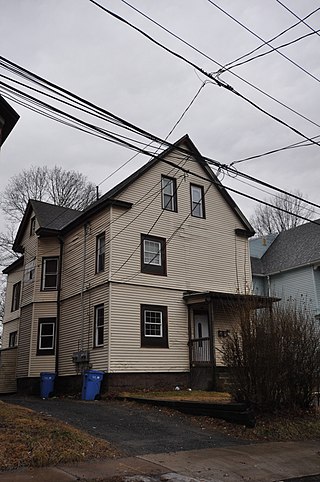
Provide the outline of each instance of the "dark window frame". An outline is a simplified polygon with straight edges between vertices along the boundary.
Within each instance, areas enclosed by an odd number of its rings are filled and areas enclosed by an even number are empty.
[[[141,304],[140,307],[141,331],[141,348],[169,348],[168,339],[168,307],[163,305],[153,305]],[[162,331],[162,336],[154,336],[145,334],[145,329],[146,321],[145,316],[146,312],[152,312],[161,313]]]
[[[161,186],[162,196],[161,194],[162,202],[162,209],[172,212],[178,212],[177,193],[177,183],[175,178],[169,176],[163,175],[162,174],[161,181]],[[171,200],[173,205],[173,209],[169,208],[169,203],[165,203],[164,180],[168,179],[171,183],[172,181],[172,189]]]
[[[201,219],[205,219],[206,217],[205,204],[205,197],[204,188],[203,186],[191,183],[190,186],[190,194],[191,212],[191,216]],[[192,188],[197,188],[201,190],[201,196],[200,201],[202,202],[198,202],[197,205],[201,206],[202,214],[203,215],[199,215],[195,214],[195,209],[194,205],[195,203],[193,200]]]
[[[141,272],[145,274],[149,274],[163,276],[167,276],[166,248],[166,239],[161,237],[145,234],[141,234]],[[160,244],[160,249],[161,261],[160,265],[153,264],[145,262],[145,241],[149,241],[154,242]]]
[[[59,258],[58,256],[54,256],[52,257],[43,257],[42,260],[42,266],[41,287],[41,291],[55,291],[58,289],[59,269]],[[47,261],[54,261],[54,259],[57,263],[57,267],[55,272],[49,272],[49,274],[46,270],[46,267]],[[55,276],[56,280],[54,281],[56,281],[54,286],[47,286],[46,283],[46,278],[49,276]]]
[[[97,274],[105,271],[105,248],[106,246],[105,239],[106,241],[105,232],[104,232],[96,236],[96,248],[95,269],[95,273]],[[103,251],[101,251],[101,248],[100,241],[103,240]]]
[[[17,346],[17,333],[18,335],[17,329],[16,331],[10,332],[9,335],[8,347],[11,348],[13,348]]]
[[[17,311],[20,307],[21,293],[21,280],[13,285],[12,293],[11,312]]]
[[[105,316],[104,309],[104,304],[101,304],[94,306],[94,327],[93,342],[93,346],[96,348],[103,347],[104,345],[104,329],[105,321],[104,314]],[[99,318],[99,313],[102,309],[103,323],[98,326]],[[99,333],[99,328],[101,329],[102,327],[102,343],[98,343]]]
[[[35,231],[36,219],[34,215],[30,220],[30,231],[29,233],[30,237],[34,235],[35,233]]]
[[[56,336],[56,318],[54,317],[48,317],[46,318],[39,318],[38,323],[38,328],[37,351],[37,356],[50,356],[55,354]],[[44,337],[48,337],[46,338],[52,337],[53,341],[52,346],[48,347],[43,347],[41,343]],[[42,326],[45,325],[52,325],[53,327],[53,333],[51,334],[42,334]]]

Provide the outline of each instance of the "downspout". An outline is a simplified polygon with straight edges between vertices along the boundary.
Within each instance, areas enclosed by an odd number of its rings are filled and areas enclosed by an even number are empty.
[[[112,300],[111,292],[112,288],[112,256],[112,217],[113,213],[112,206],[110,206],[110,210],[109,231],[109,244],[108,242],[109,250],[109,274],[108,278],[109,282],[109,296],[108,319],[108,342],[107,365],[107,372],[110,373],[111,359],[111,320],[112,304],[111,306]]]
[[[57,302],[57,306],[56,329],[56,345],[55,368],[55,372],[58,377],[59,371],[59,346],[60,324],[61,302],[61,291],[62,269],[62,265],[63,249],[64,243],[62,239],[63,238],[58,237],[60,245],[59,262],[59,274],[58,283]]]
[[[270,297],[271,295],[271,284],[270,277],[271,276],[267,275],[267,296]]]
[[[81,327],[80,347],[81,352],[83,350],[84,340],[84,295],[85,285],[86,267],[87,245],[87,236],[88,224],[84,224],[84,233],[83,254],[82,274],[81,295]]]

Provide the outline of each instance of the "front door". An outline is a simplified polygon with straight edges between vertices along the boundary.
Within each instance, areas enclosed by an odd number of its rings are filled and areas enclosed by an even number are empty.
[[[208,318],[208,314],[205,312],[194,312],[194,339],[195,337],[193,348],[193,362],[210,362],[211,359],[210,354],[209,324]]]

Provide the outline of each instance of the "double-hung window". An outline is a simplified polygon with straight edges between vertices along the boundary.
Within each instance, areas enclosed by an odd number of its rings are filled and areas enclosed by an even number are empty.
[[[95,306],[94,321],[94,346],[96,347],[103,346],[104,342],[104,304]]]
[[[30,236],[33,236],[35,233],[36,222],[35,217],[32,217],[30,221]]]
[[[203,186],[201,186],[192,184],[190,185],[191,201],[191,215],[195,217],[201,218],[205,218],[204,192]]]
[[[38,340],[37,355],[53,355],[55,350],[55,334],[56,318],[40,318],[39,321]]]
[[[141,305],[141,347],[145,347],[168,348],[168,338],[167,315],[167,306],[151,305]]]
[[[48,258],[43,258],[42,269],[42,291],[51,290],[57,290],[58,284],[58,278],[59,258],[57,257],[52,257]]]
[[[34,259],[25,264],[24,279],[25,283],[28,283],[34,281],[35,271],[35,259]]]
[[[176,179],[174,178],[169,177],[165,176],[162,176],[162,209],[170,211],[177,212],[177,194]]]
[[[105,233],[103,233],[96,237],[96,273],[99,273],[104,271],[105,267]]]
[[[14,332],[9,333],[9,348],[12,348],[16,346],[17,344],[17,331],[12,331]]]
[[[11,311],[15,311],[19,309],[20,305],[21,287],[21,283],[19,280],[19,282],[13,285],[12,299],[11,310]]]
[[[166,274],[166,242],[165,238],[141,234],[141,272],[149,274],[163,275],[164,277]]]

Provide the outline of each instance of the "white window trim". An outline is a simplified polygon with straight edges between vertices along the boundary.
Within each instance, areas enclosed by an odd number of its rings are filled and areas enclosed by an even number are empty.
[[[58,284],[59,263],[59,258],[57,257],[54,257],[50,258],[43,258],[42,273],[42,290],[44,291],[57,290]],[[47,273],[46,271],[46,267],[47,261],[53,261],[54,259],[57,263],[56,273]],[[48,288],[45,284],[46,279],[46,275],[55,275],[56,277],[56,282],[55,286],[48,286]]]
[[[54,349],[55,335],[55,322],[42,322],[40,323],[39,338],[39,345],[38,349],[42,351],[45,350],[52,350]],[[52,338],[52,346],[48,347],[43,347],[41,346],[42,336],[47,337],[51,336]],[[42,335],[42,329],[44,325],[51,325],[53,326],[52,335]]]
[[[100,328],[102,326],[104,330],[104,322],[105,324],[104,315],[105,317],[104,310],[104,305],[100,305],[95,307],[95,311],[94,316],[95,316],[94,323],[94,327],[95,331],[94,336],[94,345],[95,347],[99,347],[104,346],[104,334],[103,337],[103,343],[98,343],[98,314],[100,310],[103,310],[103,321],[102,325],[99,325]]]
[[[161,311],[153,310],[145,310],[144,313],[144,335],[145,337],[156,338],[162,338],[163,336],[163,315]],[[160,326],[160,334],[158,335],[153,334],[151,335],[146,334],[146,327],[147,323],[149,325],[153,325]],[[160,314],[160,321],[159,323],[147,321],[147,313],[153,313]]]
[[[157,241],[146,239],[144,241],[144,264],[158,266],[162,266],[161,247],[161,243]],[[158,252],[156,253],[152,251],[148,251],[146,248],[146,243],[153,243],[154,245],[158,245]],[[146,253],[153,255],[153,258],[149,261],[146,260]]]

